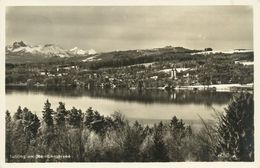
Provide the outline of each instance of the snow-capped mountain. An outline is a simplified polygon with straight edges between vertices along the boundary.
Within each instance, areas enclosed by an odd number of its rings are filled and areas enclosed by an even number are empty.
[[[69,56],[67,52],[62,48],[58,46],[53,44],[39,45],[32,46],[27,44],[22,41],[18,42],[14,42],[12,46],[7,46],[6,49],[7,54],[27,54],[35,55],[33,54],[39,55],[43,55],[46,57],[56,56],[63,57],[67,57]]]
[[[58,46],[51,44],[47,44],[45,45],[41,48],[40,52],[46,55],[52,56],[51,55],[55,56],[64,57],[69,57],[69,56],[66,51],[62,48]]]
[[[54,56],[63,57],[77,56],[78,55],[83,56],[88,55],[92,55],[97,53],[96,51],[92,49],[88,50],[84,50],[80,49],[77,47],[75,47],[69,50],[63,49],[63,48],[59,46],[54,44],[38,45],[29,45],[25,43],[22,41],[18,42],[14,42],[13,45],[10,45],[6,46],[6,54],[10,54],[21,55],[25,54],[34,55],[41,55],[45,57],[50,57]]]
[[[89,55],[93,55],[97,53],[94,49],[90,49],[88,52]]]
[[[72,54],[79,55],[83,55],[87,54],[87,51],[77,48],[79,47],[75,47],[69,50]]]
[[[79,49],[78,47],[75,47],[71,49],[70,48],[69,52],[76,55],[93,55],[97,53],[94,49],[86,50]]]

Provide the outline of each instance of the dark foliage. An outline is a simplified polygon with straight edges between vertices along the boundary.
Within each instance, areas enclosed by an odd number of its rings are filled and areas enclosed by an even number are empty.
[[[42,113],[43,111],[43,120],[47,125],[47,126],[51,127],[49,126],[53,126],[53,109],[51,109],[51,103],[49,103],[48,99],[45,104]]]
[[[220,117],[220,123],[218,127],[218,133],[219,137],[218,141],[217,152],[220,158],[224,160],[239,161],[254,161],[254,103],[252,94],[245,93],[241,93],[237,95],[229,105],[227,109],[225,109],[225,113]]]
[[[204,127],[200,132],[194,133],[189,125],[185,125],[183,121],[175,116],[168,122],[161,122],[152,126],[145,126],[137,122],[128,122],[120,112],[116,112],[110,116],[103,116],[97,111],[90,108],[84,113],[74,107],[70,110],[66,110],[64,103],[60,102],[56,112],[51,109],[51,105],[47,99],[44,107],[42,120],[41,124],[36,114],[34,114],[25,107],[22,111],[20,106],[12,118],[8,110],[6,113],[6,160],[8,162],[100,162],[156,162],[179,161],[214,161],[218,160],[237,161],[254,161],[254,146],[253,101],[253,96],[249,94],[243,93],[236,97],[229,105],[225,112],[220,118],[218,129],[214,129],[213,125],[209,124],[202,120]],[[68,156],[67,158],[57,157],[58,156]],[[13,156],[25,156],[16,158]],[[36,155],[43,156],[37,158]],[[53,113],[54,117],[55,122],[53,122]]]

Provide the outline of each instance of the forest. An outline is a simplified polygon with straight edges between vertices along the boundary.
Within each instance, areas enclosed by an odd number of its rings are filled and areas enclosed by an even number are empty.
[[[195,161],[254,161],[254,104],[253,95],[245,92],[235,94],[224,112],[216,112],[216,120],[214,124],[209,124],[201,118],[203,128],[198,132],[193,131],[192,127],[184,123],[183,120],[174,116],[167,122],[162,122],[152,125],[145,125],[141,124],[137,121],[133,122],[128,121],[119,111],[109,116],[105,116],[90,107],[85,112],[74,107],[66,110],[65,103],[60,102],[56,110],[53,110],[51,104],[47,99],[43,106],[42,116],[38,116],[27,108],[18,107],[17,112],[9,112],[7,109],[5,118],[6,122],[6,162],[172,162]]]

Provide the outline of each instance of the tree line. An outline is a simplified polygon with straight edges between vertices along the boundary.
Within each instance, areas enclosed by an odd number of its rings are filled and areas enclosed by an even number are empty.
[[[51,103],[47,100],[44,105],[41,118],[34,114],[28,109],[19,107],[12,117],[10,112],[6,110],[6,161],[9,162],[158,162],[203,161],[254,161],[254,106],[253,95],[248,93],[241,93],[235,96],[226,109],[224,113],[218,114],[218,121],[214,124],[209,124],[201,118],[201,121],[204,126],[198,133],[193,132],[192,128],[174,115],[168,122],[160,122],[151,126],[146,126],[141,124],[137,121],[133,122],[129,122],[119,111],[109,116],[105,116],[90,107],[84,112],[74,107],[68,111],[64,103],[60,102],[58,107],[55,111],[51,107]]]

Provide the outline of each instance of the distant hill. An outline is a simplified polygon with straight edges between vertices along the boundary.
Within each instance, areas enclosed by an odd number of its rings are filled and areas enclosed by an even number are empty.
[[[162,48],[144,49],[127,50],[123,51],[116,51],[106,52],[95,54],[92,56],[86,59],[82,60],[84,62],[91,62],[110,61],[115,60],[113,61],[120,60],[129,60],[133,59],[144,58],[148,59],[154,57],[159,57],[166,54],[186,53],[200,52],[197,50],[193,50],[181,47],[177,47],[167,46]]]
[[[118,60],[135,59],[141,57],[147,57],[159,56],[166,53],[185,53],[198,52],[198,51],[187,49],[188,48],[167,46],[162,48],[146,49],[141,49],[121,51],[113,51],[109,52],[97,53],[94,49],[86,50],[82,50],[77,47],[67,50],[57,45],[53,44],[37,45],[33,46],[27,44],[22,41],[18,42],[15,42],[11,45],[6,46],[6,63],[27,63],[42,62],[58,60],[62,59],[65,60],[69,59],[73,57],[81,57],[76,59],[86,63],[93,63],[99,61],[107,61]]]
[[[32,46],[21,41],[19,42],[15,42],[10,46],[6,46],[6,63],[28,63],[61,62],[65,63],[72,62],[77,62],[82,65],[91,69],[97,69],[105,67],[116,67],[132,65],[146,63],[161,61],[188,61],[192,60],[205,59],[205,56],[216,55],[230,55],[231,57],[235,57],[234,60],[247,60],[252,61],[253,57],[253,50],[238,49],[227,51],[215,51],[211,49],[210,51],[200,50],[194,50],[181,47],[168,46],[160,48],[146,49],[139,49],[120,51],[114,51],[97,53],[94,49],[87,50],[83,50],[77,47],[67,50],[57,45],[51,44]]]
[[[176,57],[181,58],[185,58],[188,54],[190,57],[191,53],[199,52],[202,50],[193,50],[182,47],[165,46],[167,47],[148,49],[139,49],[131,50],[119,51],[115,51],[99,53],[92,55],[92,56],[82,60],[83,63],[89,64],[90,69],[97,69],[105,67],[116,67],[132,65],[137,64],[147,63],[159,61],[164,60],[172,60],[176,58]]]

